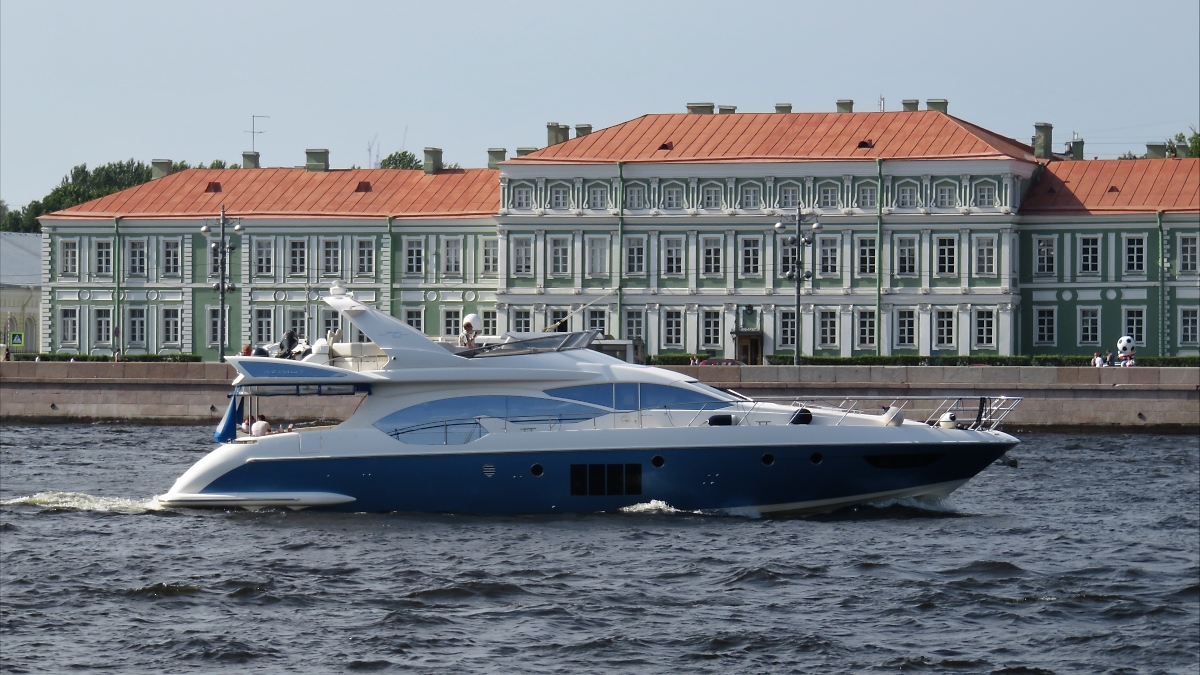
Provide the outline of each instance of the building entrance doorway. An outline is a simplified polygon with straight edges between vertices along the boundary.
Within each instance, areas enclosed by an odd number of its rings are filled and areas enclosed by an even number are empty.
[[[737,355],[737,359],[748,365],[760,365],[762,362],[762,352],[763,338],[761,332],[756,331],[752,333],[741,333],[736,336]]]

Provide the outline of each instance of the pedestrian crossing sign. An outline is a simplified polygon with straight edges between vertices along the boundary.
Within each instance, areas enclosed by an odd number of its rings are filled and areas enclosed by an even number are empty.
[[[11,332],[10,337],[9,344],[14,347],[20,347],[24,345],[24,332]]]

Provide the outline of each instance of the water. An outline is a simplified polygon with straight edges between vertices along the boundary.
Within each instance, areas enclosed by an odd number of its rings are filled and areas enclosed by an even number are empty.
[[[211,447],[209,428],[4,427],[0,471],[0,671],[17,672],[105,669],[118,672],[348,672],[717,673],[746,672],[892,673],[1196,673],[1200,671],[1200,456],[1195,437],[1029,435],[1013,454],[1020,468],[993,465],[941,504],[893,503],[807,519],[758,519],[685,513],[650,504],[628,513],[529,518],[177,511],[157,509],[151,499]]]

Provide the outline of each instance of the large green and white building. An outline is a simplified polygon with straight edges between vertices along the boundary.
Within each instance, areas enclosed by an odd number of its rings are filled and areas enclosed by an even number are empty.
[[[1037,125],[1032,147],[947,115],[944,101],[930,101],[924,111],[907,100],[903,112],[854,113],[845,101],[836,113],[737,113],[728,108],[694,103],[685,114],[649,115],[599,131],[550,123],[546,148],[488,152],[490,169],[442,170],[439,150],[427,149],[425,170],[330,170],[327,152],[309,151],[305,169],[186,170],[43,218],[42,344],[52,351],[78,353],[194,352],[215,359],[220,338],[219,212],[226,208],[228,342],[236,347],[274,342],[285,329],[320,337],[340,321],[318,298],[336,280],[358,296],[433,335],[457,334],[466,313],[479,313],[486,333],[597,329],[617,339],[644,340],[648,353],[696,352],[757,363],[772,353],[812,355],[1092,353],[1132,334],[1142,355],[1198,354],[1200,163],[1198,159],[1086,160],[1053,155],[1050,125]],[[797,215],[809,245],[795,243]]]

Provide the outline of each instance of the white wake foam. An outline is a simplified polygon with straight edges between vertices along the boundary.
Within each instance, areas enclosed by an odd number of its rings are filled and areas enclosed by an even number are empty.
[[[156,499],[137,500],[114,497],[101,497],[81,493],[52,491],[0,501],[0,506],[23,504],[49,508],[68,509],[86,511],[137,514],[161,509]]]
[[[906,497],[866,502],[867,505],[879,508],[887,508],[893,506],[901,506],[925,511],[956,514],[960,511],[946,497],[929,497]]]
[[[626,507],[620,508],[620,512],[646,514],[644,513],[665,514],[670,514],[685,513],[685,512],[674,508],[665,502],[658,500],[652,500],[648,502],[636,504]]]

